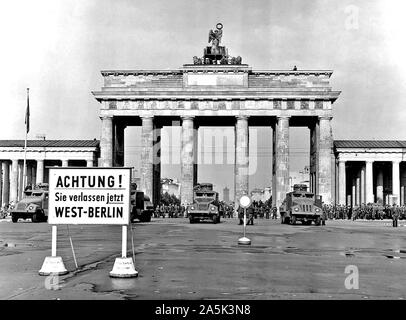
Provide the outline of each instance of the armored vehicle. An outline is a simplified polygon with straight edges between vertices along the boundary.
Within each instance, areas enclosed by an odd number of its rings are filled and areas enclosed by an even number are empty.
[[[189,205],[187,208],[189,216],[190,223],[194,223],[201,220],[210,220],[215,224],[220,222],[220,215],[218,197],[218,193],[215,191],[213,191],[213,185],[210,183],[199,183],[194,188],[194,200],[193,204]]]
[[[131,214],[130,219],[132,223],[136,219],[142,222],[150,222],[154,211],[153,205],[149,197],[144,194],[144,192],[137,190],[137,186],[135,183],[131,183],[131,195],[130,199],[131,203]]]
[[[11,211],[12,222],[16,223],[19,218],[25,219],[30,219],[34,222],[46,222],[48,218],[48,209],[49,197],[48,190],[49,185],[45,183],[41,183],[33,186],[28,186],[24,192],[24,198],[18,202]]]
[[[286,197],[280,207],[281,221],[282,224],[294,224],[298,221],[300,221],[305,225],[310,225],[314,221],[315,225],[319,226],[321,224],[322,210],[322,202],[320,196],[315,196],[315,194],[307,191],[307,186],[303,184],[295,184],[293,187],[293,191],[286,194]]]

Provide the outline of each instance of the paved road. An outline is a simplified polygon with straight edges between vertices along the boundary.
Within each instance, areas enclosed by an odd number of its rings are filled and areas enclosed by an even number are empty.
[[[121,228],[117,226],[69,226],[79,266],[76,271],[66,226],[58,227],[58,252],[70,273],[57,279],[39,276],[38,272],[44,259],[51,251],[51,227],[45,223],[20,222],[16,224],[9,222],[0,222],[0,299],[322,299],[406,299],[406,227],[392,228],[389,221],[329,221],[325,227],[280,225],[279,221],[257,219],[255,226],[247,226],[247,236],[253,241],[251,246],[238,246],[237,241],[242,235],[242,229],[234,219],[227,219],[216,225],[208,223],[191,224],[185,219],[156,219],[149,223],[133,223],[135,264],[140,277],[131,279],[113,279],[109,277],[114,261],[121,251]],[[349,265],[357,266],[359,273],[359,289],[348,290],[345,286],[345,268]],[[128,244],[128,255],[132,256],[131,235],[129,231]]]

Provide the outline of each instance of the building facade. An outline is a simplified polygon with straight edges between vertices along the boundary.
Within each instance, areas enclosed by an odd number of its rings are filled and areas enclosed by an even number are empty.
[[[22,198],[24,186],[48,182],[49,170],[47,167],[54,166],[66,166],[92,167],[97,164],[97,159],[99,156],[99,141],[95,140],[28,140],[26,153],[24,152],[25,140],[0,140],[0,160],[1,164],[0,203],[2,205],[17,201]],[[26,158],[26,174],[27,180],[23,184],[24,166],[24,158]]]
[[[336,183],[337,187],[336,198],[336,203],[346,205],[351,205],[356,206],[362,204],[371,203],[392,204],[405,205],[406,169],[406,141],[392,141],[382,140],[378,141],[362,140],[340,140],[334,142],[334,148],[336,163]]]

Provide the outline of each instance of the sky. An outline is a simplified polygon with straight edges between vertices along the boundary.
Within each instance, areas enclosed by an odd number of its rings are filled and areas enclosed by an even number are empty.
[[[300,69],[326,69],[334,71],[331,80],[332,89],[343,91],[333,106],[333,139],[395,139],[406,140],[406,89],[406,45],[404,39],[406,2],[400,0],[328,1],[285,0],[277,1],[262,0],[246,1],[136,0],[18,0],[8,1],[0,0],[0,38],[2,42],[0,53],[0,112],[0,139],[25,139],[24,117],[26,102],[26,88],[30,87],[31,128],[28,138],[33,139],[42,134],[48,139],[100,139],[99,104],[90,93],[102,87],[101,69],[175,69],[192,62],[192,57],[200,54],[207,43],[208,32],[220,21],[224,25],[222,42],[233,56],[240,55],[253,70],[291,69],[294,64]],[[270,186],[270,161],[269,128],[257,128],[249,136],[258,136],[254,153],[258,154],[255,173],[250,176],[250,188]],[[291,171],[299,171],[308,161],[308,130],[294,128],[291,132]],[[201,165],[198,180],[212,181],[220,191],[225,185],[232,189],[233,164],[223,165]],[[128,128],[126,132],[127,163],[137,166],[139,162],[139,128]],[[171,143],[171,150],[176,153],[179,129],[165,130],[162,139]],[[180,165],[166,164],[163,168],[163,175],[175,178],[180,174]]]

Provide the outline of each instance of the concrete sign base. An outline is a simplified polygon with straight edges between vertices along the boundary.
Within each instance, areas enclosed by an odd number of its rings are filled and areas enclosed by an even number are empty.
[[[250,239],[246,237],[243,237],[239,239],[238,242],[239,245],[251,245],[251,241]]]
[[[39,271],[39,275],[41,275],[45,276],[53,274],[54,275],[63,275],[68,273],[67,269],[65,267],[63,262],[62,257],[58,256],[48,256],[50,257],[46,257],[43,263],[42,267]]]
[[[110,277],[117,278],[126,278],[137,277],[138,273],[135,269],[134,264],[132,258],[126,258],[122,257],[120,258],[116,258],[113,268],[113,269],[110,273]]]

